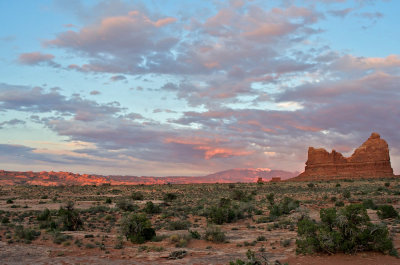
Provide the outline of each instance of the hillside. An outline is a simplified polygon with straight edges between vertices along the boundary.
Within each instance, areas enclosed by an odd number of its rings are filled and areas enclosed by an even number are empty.
[[[140,176],[107,176],[83,174],[79,174],[68,172],[56,172],[50,171],[34,172],[30,171],[26,172],[0,170],[0,185],[40,185],[47,186],[70,185],[100,185],[104,184],[119,185],[130,185],[143,184],[147,185],[154,184],[168,184],[166,183],[177,184],[204,183],[225,183],[248,182],[256,182],[258,178],[263,178],[264,181],[269,181],[273,177],[279,177],[283,179],[291,178],[297,175],[297,172],[289,172],[281,170],[259,169],[232,169],[223,171],[204,176],[170,176],[164,177]]]

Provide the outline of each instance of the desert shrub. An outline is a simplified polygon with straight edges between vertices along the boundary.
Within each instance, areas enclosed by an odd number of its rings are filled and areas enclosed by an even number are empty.
[[[191,224],[190,223],[189,221],[177,220],[179,221],[170,221],[168,224],[167,229],[170,230],[185,230],[189,228]]]
[[[131,241],[133,243],[143,243],[151,239],[156,236],[155,230],[152,227],[150,220],[143,214],[138,214],[133,213],[124,216],[121,221],[121,231],[122,235],[126,237],[126,239]]]
[[[349,190],[347,190],[343,192],[343,197],[347,199],[349,199],[351,196],[351,194]]]
[[[344,202],[342,201],[337,201],[335,204],[336,207],[343,207],[344,206]]]
[[[265,216],[263,216],[259,217],[256,221],[256,223],[267,223],[271,221],[269,217]]]
[[[391,186],[390,185],[390,183],[389,182],[385,182],[384,186],[387,187]]]
[[[231,199],[227,198],[221,198],[219,202],[219,207],[228,207],[230,206],[232,202],[231,203]]]
[[[53,234],[53,243],[58,244],[60,244],[67,241],[67,240],[71,240],[72,238],[72,236],[71,235],[67,235],[59,232],[60,231],[55,231]]]
[[[338,210],[335,208],[321,209],[320,213],[321,221],[318,223],[304,216],[298,223],[298,238],[296,241],[297,247],[296,252],[306,254],[317,252],[334,253],[342,252],[345,253],[354,253],[358,251],[377,251],[385,253],[393,250],[393,244],[389,236],[388,230],[386,226],[373,224],[370,221],[365,208],[362,204],[352,204]]]
[[[89,208],[85,210],[83,210],[83,212],[87,212],[93,214],[100,213],[104,213],[110,211],[110,208],[106,206],[100,205],[96,205],[98,206],[94,206]]]
[[[8,204],[12,204],[15,202],[11,199],[7,199],[6,202]]]
[[[205,241],[209,241],[217,243],[221,243],[225,242],[226,238],[225,234],[219,227],[215,226],[208,226],[206,229],[204,236]]]
[[[290,246],[291,243],[291,239],[284,239],[286,240],[282,240],[281,239],[280,244],[282,247],[286,247]]]
[[[165,195],[164,193],[163,200],[168,201],[172,201],[176,199],[177,199],[177,195],[174,193],[166,193]]]
[[[264,212],[260,209],[254,209],[254,214],[257,215],[262,215],[263,213]]]
[[[134,200],[142,200],[144,199],[144,195],[140,192],[134,192],[131,194],[131,198]]]
[[[117,238],[116,244],[114,245],[114,249],[122,249],[123,247],[123,237],[119,236]]]
[[[229,265],[258,265],[277,264],[281,264],[277,259],[273,264],[269,259],[268,255],[269,256],[265,251],[265,249],[261,249],[259,253],[257,253],[249,249],[246,253],[247,261],[241,260],[242,259],[238,259],[235,261],[230,261]],[[287,263],[284,263],[284,265],[287,265]]]
[[[266,237],[264,236],[258,236],[256,240],[259,241],[266,241]]]
[[[40,221],[47,221],[51,219],[51,214],[50,210],[46,208],[46,209],[41,212],[37,217],[37,220]]]
[[[122,190],[117,189],[113,189],[109,192],[113,194],[118,194],[122,193]]]
[[[52,220],[51,211],[47,208],[37,215],[37,220],[39,221],[39,225],[40,229],[50,228],[52,230],[57,229],[57,224],[56,222]]]
[[[306,185],[310,188],[314,188],[315,186],[315,184],[313,183],[309,183]]]
[[[112,203],[112,199],[110,198],[106,198],[105,203],[110,204]]]
[[[367,199],[363,200],[363,206],[367,209],[371,209],[375,210],[377,209],[377,205],[374,203],[372,199]]]
[[[15,229],[14,234],[17,239],[26,241],[25,242],[25,243],[29,243],[33,240],[40,236],[41,232],[39,231],[38,231],[31,229],[22,227],[24,226],[18,225],[20,226],[16,226]]]
[[[96,245],[91,243],[86,243],[85,246],[85,248],[90,249],[92,249],[96,247]]]
[[[299,202],[298,200],[295,200],[289,197],[285,197],[279,204],[275,204],[269,207],[270,211],[270,219],[273,220],[283,215],[288,214],[293,210],[294,210],[298,208],[300,203]]]
[[[244,218],[243,211],[244,213],[244,209],[238,209],[240,208],[236,205],[232,205],[230,200],[228,199],[222,198],[217,206],[213,206],[209,208],[207,212],[207,216],[210,221],[211,222],[217,224],[230,223],[236,221],[236,220]]]
[[[252,200],[252,195],[242,190],[238,189],[234,189],[231,194],[231,198],[234,200],[245,202]]]
[[[148,201],[148,203],[147,201],[143,210],[145,212],[149,214],[153,214],[160,213],[161,211],[160,207],[159,205],[155,205],[152,201]]]
[[[185,250],[176,250],[178,251],[174,251],[169,254],[168,259],[180,259],[184,258],[187,255],[187,251]]]
[[[190,235],[174,234],[175,235],[171,235],[169,238],[170,241],[175,244],[175,247],[186,247],[190,241],[191,240],[191,236]]]
[[[267,199],[270,205],[274,205],[274,193],[271,193],[267,195]]]
[[[116,203],[116,207],[124,211],[134,211],[138,209],[138,207],[125,198],[119,198]]]
[[[378,215],[380,219],[396,218],[399,216],[397,211],[396,211],[392,205],[382,205],[378,207],[377,215]]]
[[[191,238],[196,239],[200,239],[201,237],[200,233],[194,230],[189,230],[189,231]]]
[[[63,224],[63,229],[66,230],[71,231],[75,231],[81,229],[83,226],[83,221],[81,220],[79,212],[75,209],[74,208],[74,203],[72,202],[68,202],[65,208],[64,207],[60,207],[58,214],[60,217]]]

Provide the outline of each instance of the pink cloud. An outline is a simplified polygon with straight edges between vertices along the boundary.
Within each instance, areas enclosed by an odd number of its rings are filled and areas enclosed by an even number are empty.
[[[200,150],[205,150],[204,157],[207,160],[214,158],[226,158],[236,156],[246,156],[253,153],[249,151],[245,151],[235,150],[227,148],[218,148],[207,146],[200,146],[195,148],[195,149]]]
[[[44,54],[40,52],[32,52],[30,53],[24,53],[20,54],[18,59],[19,63],[29,65],[37,65],[44,62],[52,62],[52,61],[55,57],[54,55],[50,54]]]
[[[171,17],[164,18],[154,21],[150,20],[146,15],[137,11],[131,11],[128,15],[122,16],[116,16],[103,18],[99,24],[84,27],[77,32],[70,30],[60,34],[56,39],[45,42],[46,45],[65,47],[84,50],[89,53],[103,52],[106,51],[112,52],[119,49],[126,49],[129,44],[130,51],[144,51],[154,46],[151,43],[151,32],[155,30],[155,28],[161,27],[176,21],[176,19]]]
[[[160,19],[152,23],[157,27],[161,27],[168,24],[173,23],[177,21],[177,19],[172,17],[168,17],[166,18]]]
[[[270,37],[274,36],[285,35],[293,31],[297,28],[297,26],[290,24],[283,24],[267,23],[261,25],[253,30],[248,32],[245,32],[243,35],[246,37],[256,39]]]
[[[333,62],[332,67],[341,70],[349,70],[356,69],[360,70],[375,69],[396,68],[400,68],[400,58],[397,54],[392,54],[385,57],[358,57],[351,55],[345,55],[340,58],[334,63]]]
[[[229,141],[225,139],[217,138],[212,139],[212,138],[193,137],[191,138],[168,138],[164,141],[167,143],[172,143],[186,146],[194,150],[199,150],[203,151],[203,156],[206,161],[213,158],[225,158],[239,156],[244,156],[248,155],[252,153],[251,151],[236,149],[238,148],[226,147],[222,147],[221,144],[225,144],[229,142]]]

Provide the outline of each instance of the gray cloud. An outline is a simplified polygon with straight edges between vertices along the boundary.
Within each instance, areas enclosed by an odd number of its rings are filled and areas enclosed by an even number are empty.
[[[0,123],[0,128],[1,130],[4,126],[8,126],[21,125],[26,123],[25,121],[18,119],[12,119],[7,121],[1,122]]]
[[[105,104],[100,104],[94,101],[85,99],[76,94],[69,98],[63,95],[57,90],[53,90],[46,92],[42,87],[36,87],[12,86],[5,84],[0,84],[0,110],[14,110],[41,113],[54,111],[64,115],[75,115],[75,119],[80,120],[90,120],[99,117],[115,114],[123,110],[117,102],[112,102]]]

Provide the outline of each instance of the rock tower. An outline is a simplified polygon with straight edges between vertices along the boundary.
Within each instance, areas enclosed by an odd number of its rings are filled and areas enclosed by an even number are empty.
[[[387,142],[383,139],[381,139],[379,133],[372,133],[370,137],[358,148],[354,152],[349,158],[345,157],[340,153],[334,150],[330,153],[322,148],[316,149],[312,147],[309,147],[308,152],[308,159],[306,163],[305,171],[291,180],[298,181],[304,181],[342,179],[378,178],[389,177],[394,177],[393,170],[390,163],[389,148]]]

